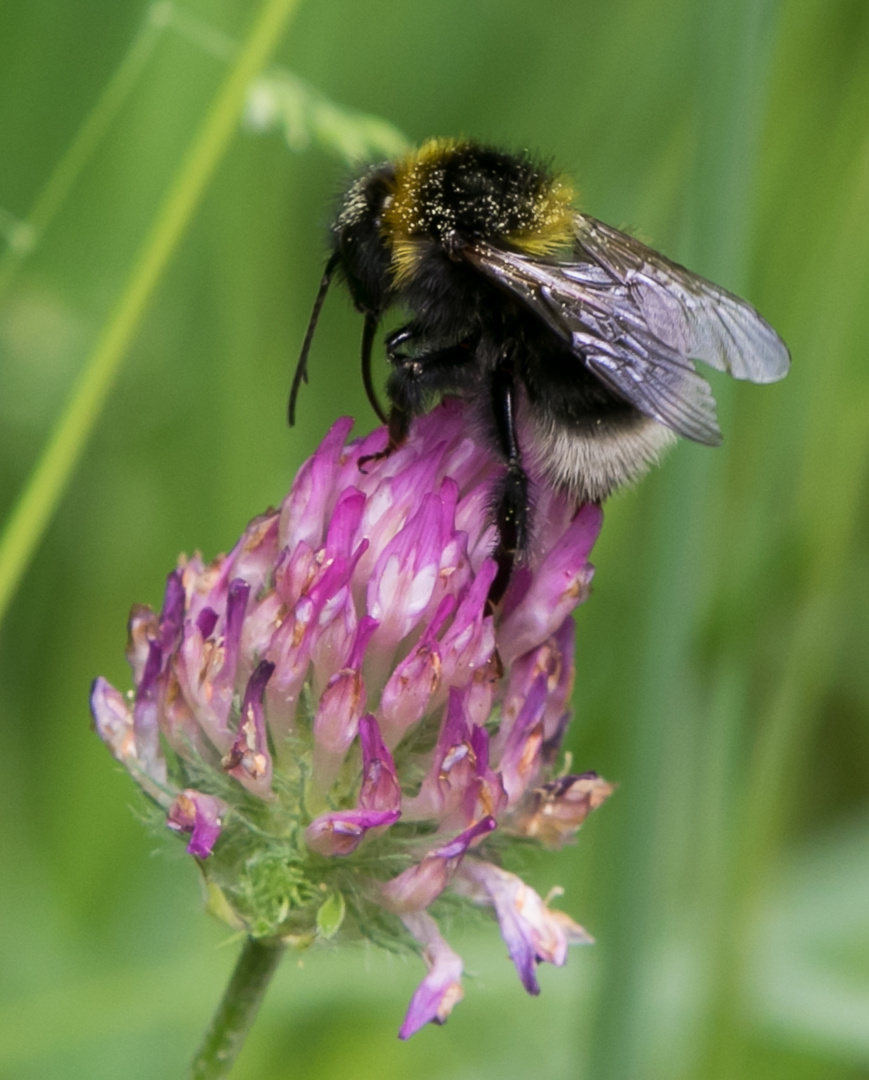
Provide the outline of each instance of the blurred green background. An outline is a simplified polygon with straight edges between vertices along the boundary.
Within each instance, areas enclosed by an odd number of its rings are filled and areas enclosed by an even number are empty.
[[[0,10],[0,505],[8,519],[89,363],[107,355],[119,365],[88,441],[82,427],[51,464],[59,489],[43,539],[6,546],[11,595],[0,636],[0,1078],[180,1078],[227,978],[238,946],[203,914],[192,862],[139,826],[133,788],[89,729],[87,686],[97,673],[126,688],[125,621],[132,601],[157,603],[178,551],[228,549],[248,519],[282,497],[297,467],[338,413],[356,414],[361,431],[374,425],[356,373],[360,320],[337,291],[323,312],[297,429],[284,424],[288,383],[322,268],[330,201],[355,153],[391,154],[397,135],[463,134],[542,151],[575,175],[585,208],[751,299],[790,343],[795,366],[776,387],[737,386],[713,375],[726,446],[717,452],[683,443],[639,490],[613,498],[597,550],[595,592],[579,617],[574,763],[620,783],[616,796],[587,825],[576,848],[534,860],[527,872],[541,891],[564,884],[563,906],[598,938],[594,949],[574,950],[565,969],[542,971],[540,999],[525,997],[493,927],[452,936],[467,959],[466,998],[443,1031],[430,1026],[404,1046],[394,1036],[423,966],[362,950],[285,960],[234,1077],[505,1078],[850,1080],[869,1076],[869,475],[869,7],[864,0],[463,0],[300,3],[279,36],[246,124],[223,112],[226,146],[212,139],[214,171],[191,188],[188,154],[262,8],[248,0],[192,0],[183,6],[114,0],[6,1]],[[142,248],[163,254],[140,312],[118,307],[142,279]],[[187,190],[190,227],[154,232]],[[120,324],[130,345],[104,336]]]

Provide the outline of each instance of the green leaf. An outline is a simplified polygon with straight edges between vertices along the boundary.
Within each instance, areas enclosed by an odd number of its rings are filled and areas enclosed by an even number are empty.
[[[326,940],[332,938],[337,932],[344,920],[346,908],[343,896],[340,892],[332,892],[319,909],[316,918],[316,923],[319,935]]]

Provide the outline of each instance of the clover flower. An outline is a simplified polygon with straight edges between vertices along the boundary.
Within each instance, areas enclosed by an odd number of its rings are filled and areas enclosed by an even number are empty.
[[[433,916],[447,901],[491,906],[524,988],[537,994],[536,964],[564,964],[568,945],[591,941],[583,929],[501,865],[510,843],[534,841],[556,848],[573,836],[586,816],[612,789],[594,774],[553,775],[567,720],[574,670],[573,609],[586,597],[593,572],[587,558],[602,521],[598,506],[576,507],[542,486],[536,494],[534,543],[529,558],[514,573],[500,610],[493,612],[486,599],[496,571],[489,500],[501,467],[473,435],[465,405],[449,401],[415,423],[407,443],[386,459],[358,464],[383,446],[383,430],[345,445],[353,422],[340,419],[303,467],[281,507],[253,520],[232,552],[206,565],[198,555],[181,561],[168,578],[161,612],[138,606],[130,613],[128,654],[135,690],[126,696],[99,677],[92,688],[91,707],[97,732],[200,862],[211,909],[253,938],[279,940],[303,947],[321,938],[363,936],[387,946],[414,938],[429,970],[413,997],[400,1034],[405,1039],[429,1021],[443,1022],[461,996],[462,959],[446,943]]]

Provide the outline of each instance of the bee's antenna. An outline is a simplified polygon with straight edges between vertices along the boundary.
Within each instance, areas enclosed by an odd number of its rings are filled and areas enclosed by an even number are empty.
[[[371,357],[373,341],[378,325],[378,320],[372,313],[366,313],[362,339],[361,360],[363,384],[369,401],[374,411],[382,423],[388,423],[388,418],[378,400],[371,376]]]
[[[296,402],[301,384],[308,381],[307,366],[308,355],[320,313],[334,272],[340,260],[339,252],[335,251],[327,262],[311,314],[292,382],[288,406],[288,419],[290,427],[294,425]]]

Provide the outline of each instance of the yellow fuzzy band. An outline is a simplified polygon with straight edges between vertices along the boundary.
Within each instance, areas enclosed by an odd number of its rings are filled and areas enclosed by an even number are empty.
[[[454,153],[468,146],[468,141],[448,138],[434,138],[395,162],[394,189],[383,214],[382,228],[384,237],[392,252],[392,272],[396,284],[401,285],[411,277],[426,247],[432,241],[425,216],[434,209],[422,205],[421,190],[431,172]],[[503,244],[534,257],[548,256],[571,244],[575,211],[573,207],[574,191],[569,179],[562,175],[545,180],[533,199],[529,199],[520,228],[484,237],[490,242]]]

